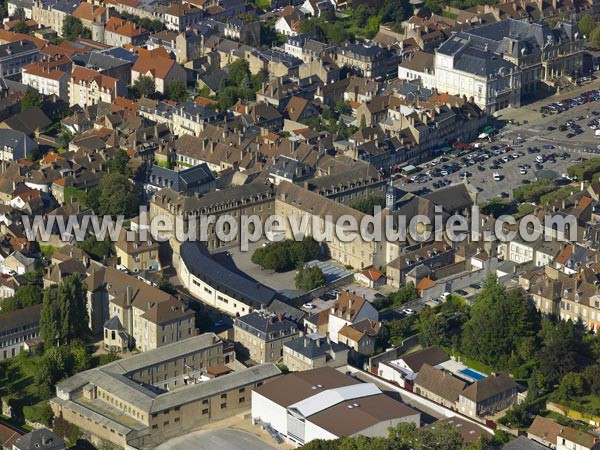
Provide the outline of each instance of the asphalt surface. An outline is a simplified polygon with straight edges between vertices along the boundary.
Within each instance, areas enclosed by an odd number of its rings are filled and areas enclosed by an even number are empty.
[[[506,145],[511,147],[514,151],[492,156],[483,162],[477,162],[473,165],[461,168],[456,172],[421,183],[407,183],[406,177],[398,177],[394,184],[405,191],[424,194],[437,189],[432,185],[445,179],[455,184],[464,182],[464,171],[469,173],[468,181],[479,190],[478,201],[484,202],[500,196],[505,192],[512,199],[513,190],[522,185],[524,180],[533,181],[537,178],[534,162],[537,155],[547,156],[551,154],[568,153],[569,157],[565,159],[555,158],[555,162],[545,161],[542,165],[542,170],[551,170],[560,178],[568,167],[576,163],[578,158],[600,157],[600,153],[593,153],[600,145],[600,139],[595,137],[594,132],[586,123],[599,116],[592,115],[594,110],[600,112],[600,102],[593,102],[571,108],[563,113],[550,115],[544,118],[539,114],[535,122],[521,125],[506,125],[491,143],[485,143],[482,148],[476,149],[464,157],[445,156],[445,161],[435,166],[450,165],[468,160],[469,155],[490,151],[495,146]],[[583,133],[574,137],[566,138],[571,130],[559,131],[559,127],[570,120],[581,126]],[[508,162],[503,162],[498,170],[489,169],[494,160],[499,160],[503,158],[509,158]],[[525,174],[521,174],[519,168],[522,164],[531,166]],[[541,151],[530,155],[527,151],[529,147],[537,148]],[[501,181],[493,181],[494,171],[501,175]],[[521,154],[517,159],[512,157],[514,153]],[[425,173],[430,168],[425,168],[419,174]],[[477,166],[484,167],[483,171],[478,171]],[[554,149],[543,149],[549,145]],[[549,132],[548,127],[556,128]]]
[[[264,442],[247,432],[229,429],[216,429],[212,430],[202,430],[189,433],[166,442],[157,447],[156,450],[204,450],[227,449],[235,450],[239,449],[248,450],[272,450],[276,448]]]

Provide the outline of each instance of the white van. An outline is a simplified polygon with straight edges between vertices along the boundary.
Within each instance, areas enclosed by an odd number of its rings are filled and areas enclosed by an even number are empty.
[[[496,172],[495,173],[494,171],[493,176],[494,181],[501,181],[502,178],[500,174]]]

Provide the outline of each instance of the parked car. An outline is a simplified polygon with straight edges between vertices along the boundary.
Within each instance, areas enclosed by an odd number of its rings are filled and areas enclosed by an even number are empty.
[[[302,305],[302,308],[311,310],[315,308],[315,305],[309,302],[310,303],[306,303]]]
[[[407,309],[403,309],[402,312],[403,313],[406,315],[413,315],[417,312],[416,311],[410,308],[405,308]]]

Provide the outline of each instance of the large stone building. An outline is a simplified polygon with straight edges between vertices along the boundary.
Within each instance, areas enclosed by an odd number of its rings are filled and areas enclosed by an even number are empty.
[[[74,67],[69,80],[68,89],[70,106],[78,105],[83,108],[97,104],[100,102],[111,103],[116,97],[125,95],[126,91],[125,85],[119,80],[115,78],[101,74],[95,71],[81,67]]]
[[[412,78],[419,76],[425,87],[434,88],[439,92],[462,96],[471,99],[488,114],[510,107],[519,107],[523,96],[532,94],[545,86],[552,88],[570,83],[580,75],[582,70],[584,41],[574,22],[560,21],[553,27],[544,22],[530,22],[526,19],[507,19],[455,33],[436,50],[432,69],[425,61],[413,66],[403,62],[401,73]]]
[[[284,344],[298,336],[299,332],[297,325],[293,322],[279,315],[274,314],[265,310],[259,310],[246,315],[239,317],[234,320],[234,339],[236,343],[242,347],[242,352],[246,354],[250,359],[259,363],[264,363],[268,362],[277,363],[282,361]]]
[[[34,43],[28,40],[23,40],[0,45],[0,75],[2,78],[14,76],[20,74],[24,66],[39,60],[40,56],[40,50]]]
[[[243,316],[268,306],[275,297],[276,293],[266,286],[248,279],[220,265],[209,256],[204,248],[198,242],[184,242],[180,248],[179,277],[186,289],[199,300],[234,317]]]
[[[195,336],[195,313],[174,297],[165,292],[114,268],[110,267],[94,270],[85,280],[88,287],[87,305],[89,316],[89,326],[94,334],[103,333],[105,348],[122,351],[132,346],[146,352],[193,336]]]
[[[213,332],[202,335],[79,373],[57,384],[56,395],[50,402],[55,415],[78,427],[96,446],[108,442],[121,448],[151,448],[170,438],[190,431],[207,423],[225,418],[249,409],[252,390],[281,373],[272,363],[218,376],[212,375],[226,372],[223,365],[232,361],[225,351],[224,344]]]
[[[0,322],[0,361],[18,355],[23,349],[26,341],[30,339],[37,339],[40,335],[40,328],[39,323],[42,305],[36,305],[31,307],[26,308],[2,315],[2,319]]]

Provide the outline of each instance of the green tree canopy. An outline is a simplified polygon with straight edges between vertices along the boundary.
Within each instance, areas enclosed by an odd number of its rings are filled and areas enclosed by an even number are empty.
[[[156,91],[155,82],[153,78],[149,76],[145,75],[140,75],[135,81],[133,85],[133,89],[135,94],[138,98],[147,97],[152,97]]]
[[[302,266],[298,271],[296,275],[295,280],[296,288],[307,292],[315,289],[324,285],[325,285],[325,277],[322,270],[319,267],[315,266],[310,267],[306,266]]]
[[[419,338],[423,347],[427,347],[444,343],[448,329],[448,322],[442,315],[438,315],[432,308],[427,307],[422,309],[417,320],[417,329],[419,333]]]
[[[538,318],[525,298],[517,290],[507,291],[504,286],[498,283],[496,277],[490,276],[479,293],[475,296],[471,310],[471,317],[464,325],[462,333],[462,350],[468,356],[494,368],[502,369],[507,367],[509,358],[522,339],[534,335],[539,326]]]
[[[128,177],[119,173],[113,173],[101,178],[98,186],[90,191],[88,195],[88,205],[100,216],[108,215],[113,217],[121,215],[128,216],[137,212],[139,200],[134,184],[130,181]]]
[[[582,34],[588,38],[590,37],[592,32],[596,26],[596,22],[592,16],[586,13],[581,19],[578,24],[578,28],[581,34]]]
[[[2,309],[0,310],[0,314],[11,312],[39,304],[43,302],[43,289],[38,283],[32,283],[18,288],[14,296],[4,299],[1,304]]]
[[[24,112],[34,107],[41,107],[43,102],[41,96],[38,91],[32,89],[28,89],[23,98],[21,105],[21,111]]]
[[[84,336],[88,329],[88,315],[86,305],[87,290],[83,282],[80,274],[74,274],[66,277],[63,283],[59,285],[46,290],[40,320],[41,335],[45,346],[50,347],[57,345],[68,344]]]
[[[352,203],[349,206],[352,208],[362,212],[365,214],[374,215],[375,209],[378,206],[382,208],[385,206],[385,200],[382,196],[378,195],[372,195]]]
[[[596,48],[600,48],[600,26],[596,26],[590,34],[589,39],[590,44]]]
[[[259,265],[263,268],[279,272],[287,271],[300,266],[309,261],[317,258],[320,253],[320,245],[311,237],[305,237],[302,241],[288,240],[270,243],[263,247],[256,249],[252,256],[252,262]]]
[[[74,40],[79,37],[83,34],[85,29],[80,19],[75,17],[71,15],[67,15],[63,21],[62,34],[65,39],[70,41]]]
[[[188,100],[187,86],[184,82],[177,80],[168,84],[167,91],[167,96],[169,100],[176,102],[183,102]]]

